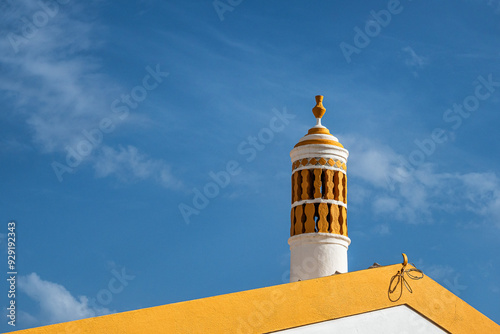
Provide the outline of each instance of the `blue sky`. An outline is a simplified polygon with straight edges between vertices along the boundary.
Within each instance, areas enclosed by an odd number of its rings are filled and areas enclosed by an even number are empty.
[[[349,270],[363,270],[375,262],[385,265],[401,262],[402,251],[427,274],[499,324],[500,320],[499,246],[500,228],[500,143],[498,139],[500,96],[500,0],[454,1],[360,1],[353,3],[318,1],[257,2],[233,0],[209,1],[45,1],[1,1],[0,76],[0,143],[2,251],[6,259],[7,221],[17,221],[17,329],[285,283],[289,266],[290,150],[315,122],[311,112],[315,95],[322,94],[327,112],[322,121],[349,151],[348,184]],[[196,200],[196,193],[207,191],[211,198]],[[220,175],[219,186],[213,187],[213,175]],[[2,320],[1,331],[13,330]],[[0,288],[7,293],[8,288],[4,281]],[[3,292],[3,306],[9,301]]]

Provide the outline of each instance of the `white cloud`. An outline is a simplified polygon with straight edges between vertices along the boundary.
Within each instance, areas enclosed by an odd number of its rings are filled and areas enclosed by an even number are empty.
[[[384,235],[388,235],[392,232],[390,232],[390,228],[388,224],[386,223],[382,224],[379,224],[375,226],[374,225],[373,232],[375,233],[383,236]]]
[[[9,138],[5,138],[1,140],[0,141],[0,151],[5,152],[11,151],[20,152],[24,151],[24,152],[33,150],[32,149],[32,147],[15,139]]]
[[[409,58],[406,59],[405,62],[408,66],[422,68],[427,64],[427,60],[425,57],[419,56],[416,53],[411,47],[408,46],[401,49],[408,54]]]
[[[428,58],[421,56],[417,55],[417,53],[411,47],[407,46],[402,49],[402,51],[406,54],[405,63],[412,71],[413,75],[418,77],[418,73],[417,72],[418,70],[422,70],[428,63]]]
[[[113,175],[123,182],[151,179],[159,183],[166,188],[178,189],[183,185],[172,175],[169,165],[161,160],[150,159],[145,155],[140,153],[136,147],[132,146],[128,146],[125,148],[120,146],[117,150],[107,146],[103,146],[100,154],[96,158],[94,162],[94,167],[97,177],[105,177]]]
[[[26,39],[23,35],[26,25],[20,18],[33,19],[33,14],[42,10],[36,2],[22,1],[15,4],[15,11],[5,16],[6,34],[20,39],[22,43],[11,43],[7,37],[0,40],[0,63],[2,67],[2,76],[0,80],[0,88],[6,96],[11,96],[6,112],[22,115],[31,129],[34,143],[44,152],[54,152],[63,150],[65,146],[74,142],[81,131],[98,121],[105,112],[109,112],[109,103],[106,97],[115,86],[111,80],[99,73],[99,61],[88,55],[90,51],[95,50],[98,45],[94,38],[100,27],[96,22],[89,22],[80,17],[85,13],[80,4],[73,2],[63,5],[59,5],[56,13],[48,19],[47,23],[39,28],[34,26],[34,32]]]
[[[36,316],[28,315],[31,325],[37,320],[40,325],[45,325],[69,321],[91,317],[113,313],[108,308],[98,308],[90,306],[88,302],[88,298],[84,296],[80,296],[76,298],[63,286],[55,283],[43,280],[35,273],[27,275],[18,277],[18,283],[20,291],[26,294],[32,299],[38,303],[40,307],[40,314]]]
[[[423,271],[425,275],[436,281],[441,284],[447,289],[459,297],[469,286],[463,284],[467,281],[461,278],[461,274],[453,267],[449,265],[437,264],[433,264],[429,265],[425,264],[423,260],[419,259],[416,263],[416,268],[417,268]]]
[[[357,137],[344,136],[350,150],[349,175],[363,181],[366,192],[371,192],[364,196],[365,204],[370,204],[375,214],[382,215],[389,213],[396,220],[414,223],[428,218],[430,203],[428,199],[428,190],[422,180],[423,171],[407,172],[403,162],[403,157],[397,154],[388,146],[374,143],[375,141]],[[423,165],[423,169],[428,168]]]
[[[452,267],[448,265],[431,265],[429,266],[424,266],[420,267],[424,270],[425,270],[425,274],[437,281],[439,281],[443,280],[447,278],[449,279],[456,275],[456,270]]]
[[[42,322],[34,316],[27,312],[20,310],[18,310],[18,314],[17,319],[19,319],[18,321],[18,325],[23,327],[30,328],[40,326],[43,324],[47,324],[49,323],[44,323]]]
[[[354,140],[350,139],[346,139],[346,141],[352,142],[349,146],[351,153],[353,150],[357,153],[351,154],[350,163],[350,168],[349,172],[379,187],[383,186],[387,184],[387,172],[394,168],[394,163],[397,157],[395,153],[389,148],[381,145],[376,150],[363,140],[358,139]],[[355,159],[356,163],[353,163],[352,159]]]
[[[381,214],[395,212],[400,209],[400,204],[398,199],[387,196],[380,196],[382,197],[375,198],[373,202],[373,209],[377,214]]]
[[[498,227],[500,227],[500,180],[495,173],[490,172],[488,173],[470,173],[463,176],[463,181],[465,185],[465,192],[468,202],[468,206],[470,210],[484,216],[488,217]]]
[[[13,12],[6,16],[6,34],[13,33],[24,41],[14,47],[7,37],[0,39],[0,65],[2,69],[0,80],[0,90],[6,98],[4,118],[10,115],[20,116],[24,119],[30,132],[34,148],[44,153],[67,155],[67,147],[74,148],[85,139],[83,132],[98,128],[104,117],[111,118],[116,126],[124,122],[137,122],[137,118],[146,119],[145,112],[140,115],[131,115],[125,120],[120,120],[111,110],[111,103],[125,91],[110,78],[103,74],[101,61],[90,55],[100,48],[99,33],[104,28],[98,23],[88,18],[94,2],[89,2],[84,5],[77,2],[71,2],[62,6],[53,1],[52,6],[58,6],[57,13],[50,17],[46,25],[36,29],[36,33],[28,39],[23,37],[24,23],[18,18],[23,17],[32,18],[34,13],[41,10],[39,2],[21,1],[15,4]],[[121,180],[143,180],[152,178],[167,188],[176,188],[180,183],[173,177],[167,164],[159,160],[147,159],[133,147],[114,149],[99,143],[85,161],[93,163],[98,177],[114,175]],[[1,144],[0,149],[19,149],[32,146],[20,137]]]
[[[351,183],[356,179],[354,187],[364,189],[364,195],[356,197],[354,203],[359,206],[364,205],[371,206],[375,216],[386,216],[390,214],[391,219],[412,223],[429,223],[433,221],[433,216],[439,212],[454,214],[466,212],[477,215],[478,220],[483,222],[492,223],[500,228],[500,180],[495,173],[490,172],[478,173],[437,173],[433,164],[429,163],[424,163],[416,168],[408,163],[405,157],[395,152],[388,146],[363,138],[351,136],[345,136],[345,141],[350,149],[349,172]]]

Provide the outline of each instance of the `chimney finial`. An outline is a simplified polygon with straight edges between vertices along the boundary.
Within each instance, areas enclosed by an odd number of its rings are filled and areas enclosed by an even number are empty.
[[[323,99],[323,96],[321,95],[317,95],[316,97],[315,95],[316,105],[312,110],[314,115],[317,119],[321,119],[325,113],[326,111],[322,103]]]

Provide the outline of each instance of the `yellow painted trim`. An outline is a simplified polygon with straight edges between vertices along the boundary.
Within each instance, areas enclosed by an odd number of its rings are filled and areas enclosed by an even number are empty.
[[[343,145],[338,142],[333,140],[323,139],[310,139],[312,140],[308,140],[302,141],[296,144],[294,147],[297,147],[305,145],[316,144],[325,144],[337,146],[343,148]]]
[[[308,135],[317,134],[322,134],[331,135],[331,134],[327,128],[312,128],[308,130]]]
[[[387,294],[390,278],[401,268],[401,264],[393,265],[298,282],[229,294],[104,316],[15,332],[27,334],[68,333],[107,333],[111,334],[134,333],[239,333],[260,333],[276,331],[373,311],[399,305],[407,305],[442,328],[452,333],[500,333],[500,327],[488,318],[427,276],[420,280],[409,280],[413,293],[404,290],[401,299],[396,302],[389,301]]]

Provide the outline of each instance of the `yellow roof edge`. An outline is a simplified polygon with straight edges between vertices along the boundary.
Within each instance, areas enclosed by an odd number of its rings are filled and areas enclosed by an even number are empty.
[[[500,333],[500,326],[475,309],[427,276],[420,280],[407,279],[414,293],[404,290],[401,299],[392,303],[387,296],[390,278],[401,269],[401,263],[315,279],[238,292],[142,309],[24,330],[15,332],[30,334],[61,333],[172,333],[181,332],[204,333],[224,333],[237,331],[258,333],[276,331],[373,311],[399,305],[407,305],[442,328],[453,333],[468,333],[477,332]]]

